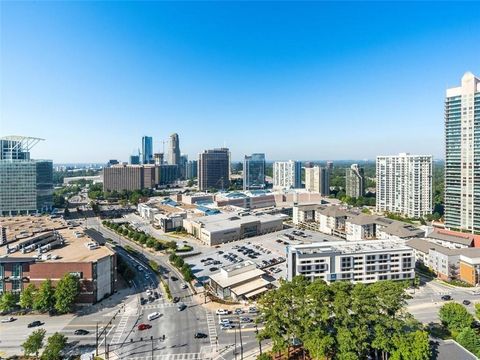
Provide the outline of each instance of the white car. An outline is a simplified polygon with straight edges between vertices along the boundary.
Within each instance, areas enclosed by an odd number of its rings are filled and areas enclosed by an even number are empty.
[[[15,319],[12,317],[6,317],[8,318],[3,318],[1,321],[1,323],[6,323],[13,322]]]
[[[226,325],[221,325],[220,329],[223,330],[233,329],[233,325],[229,324],[224,324]]]
[[[149,314],[147,318],[148,318],[149,321],[153,320],[159,317],[160,317],[160,313],[158,312],[154,312],[150,314]]]
[[[147,296],[151,296],[152,295],[152,291],[149,289],[147,289],[146,292]]]
[[[219,325],[223,326],[226,325],[230,325],[230,320],[228,319],[222,319],[219,321]]]
[[[181,285],[181,289],[187,289],[188,287],[188,285],[184,283]]]
[[[216,315],[228,315],[229,313],[229,311],[225,309],[217,309],[216,311]]]

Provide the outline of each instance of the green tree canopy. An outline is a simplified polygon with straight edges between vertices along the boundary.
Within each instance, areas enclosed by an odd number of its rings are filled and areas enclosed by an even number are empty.
[[[461,345],[471,352],[475,354],[476,356],[480,356],[480,341],[479,337],[474,330],[470,327],[464,327],[458,334],[456,338],[456,341]]]
[[[62,355],[61,357],[62,351],[66,348],[68,338],[62,334],[56,332],[47,339],[47,344],[41,356],[41,360],[62,360]]]
[[[38,355],[40,350],[43,346],[46,331],[44,330],[46,329],[39,329],[32,332],[21,346],[23,348],[25,356],[29,356],[33,353],[38,359]]]
[[[36,287],[32,284],[31,283],[21,292],[20,297],[20,306],[25,309],[33,308],[35,296],[36,294]]]
[[[80,284],[79,279],[77,276],[70,274],[65,274],[59,281],[55,290],[55,308],[60,314],[71,312],[75,301],[79,293],[80,289]]]
[[[49,311],[53,309],[55,303],[55,299],[54,295],[55,291],[52,284],[51,279],[46,279],[48,280],[43,281],[35,295],[33,305],[34,309],[43,312]]]
[[[443,324],[451,331],[457,332],[461,330],[466,327],[470,327],[473,321],[473,317],[467,310],[464,306],[458,303],[454,302],[450,302],[442,306],[439,312],[439,316]]]
[[[0,311],[4,312],[8,312],[14,309],[18,299],[17,295],[12,292],[3,292],[3,293],[0,297]]]

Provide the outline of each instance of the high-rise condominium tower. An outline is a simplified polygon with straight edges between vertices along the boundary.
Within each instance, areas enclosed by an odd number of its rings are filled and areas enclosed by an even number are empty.
[[[222,148],[218,149],[206,150],[204,152],[199,154],[198,169],[198,182],[200,190],[207,190],[211,188],[220,189],[227,189],[230,183],[230,153],[228,148]]]
[[[172,165],[180,165],[180,158],[181,156],[179,142],[179,138],[178,134],[175,133],[170,136],[170,143],[169,160],[169,164]]]
[[[346,170],[346,195],[351,197],[358,198],[364,196],[365,190],[365,186],[364,169],[359,167],[358,164],[352,164],[350,168]]]
[[[275,162],[273,166],[273,184],[275,188],[287,188],[285,189],[294,188],[301,188],[301,173],[302,165],[300,161],[289,160],[284,162]]]
[[[324,196],[328,196],[330,192],[330,171],[328,167],[324,167],[314,166],[315,167],[305,168],[305,187],[308,191],[317,192]]]
[[[468,71],[462,78],[460,87],[451,88],[446,90],[445,113],[445,181],[445,227],[459,229],[477,233],[480,232],[480,80]]]
[[[394,156],[377,156],[376,165],[376,176],[377,180],[376,191],[376,207],[377,211],[389,212],[396,213],[413,218],[418,218],[431,213],[432,207],[432,155],[411,155],[406,153],[402,153]]]
[[[149,164],[153,163],[153,141],[152,137],[148,136],[143,136],[142,139],[142,164]]]
[[[244,159],[243,170],[243,190],[257,189],[261,189],[265,188],[265,154],[261,153],[256,153],[249,156],[245,155]]]

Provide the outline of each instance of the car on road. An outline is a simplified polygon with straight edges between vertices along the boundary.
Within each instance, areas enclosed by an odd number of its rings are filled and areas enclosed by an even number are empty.
[[[188,287],[188,285],[184,283],[181,285],[181,289],[187,289]]]
[[[449,295],[443,295],[441,298],[442,300],[447,301],[452,300],[452,297]]]
[[[216,267],[212,267],[208,269],[210,270],[208,271],[213,272],[218,270],[218,268]]]
[[[229,313],[229,311],[225,309],[217,309],[216,311],[216,315],[228,315]]]
[[[207,334],[199,332],[198,332],[194,334],[194,338],[197,339],[207,338],[208,336]]]
[[[468,300],[463,300],[462,304],[463,302],[463,305],[469,305],[472,303]]]
[[[480,295],[480,290],[474,290],[473,292],[472,290],[472,295]]]
[[[172,276],[169,278],[173,281],[178,281],[178,278],[174,276]]]
[[[143,323],[142,323],[138,325],[138,330],[142,331],[145,330],[152,328],[152,325]]]
[[[88,331],[84,329],[78,329],[74,331],[74,335],[85,335],[89,334],[89,331]]]
[[[150,314],[149,313],[148,317],[147,317],[149,321],[156,319],[159,317],[160,317],[160,313],[158,312],[154,312]]]
[[[182,311],[186,309],[188,307],[183,303],[179,305],[178,306],[177,310],[180,311]]]
[[[28,324],[27,327],[30,328],[40,326],[42,325],[42,322],[37,320],[38,321],[34,321]]]
[[[1,321],[1,323],[7,323],[15,321],[16,319],[12,317],[6,317],[8,318],[3,318]]]
[[[173,303],[175,303],[179,302],[180,298],[178,297],[174,297],[173,299]]]

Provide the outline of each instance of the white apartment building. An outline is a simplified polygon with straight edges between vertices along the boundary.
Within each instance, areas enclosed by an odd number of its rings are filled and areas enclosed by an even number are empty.
[[[387,156],[377,156],[376,165],[376,177],[377,181],[376,190],[376,210],[380,212],[388,212],[397,213],[412,218],[418,218],[431,213],[432,209],[432,155],[411,155],[407,153],[400,153],[399,155]]]
[[[302,183],[301,180],[301,171],[302,167],[300,161],[289,160],[284,162],[274,162],[273,167],[273,184],[274,188],[280,189],[301,188]]]
[[[311,280],[321,279],[329,283],[337,281],[345,281],[371,283],[381,280],[400,280],[413,279],[415,263],[413,250],[405,245],[403,241],[383,241],[374,240],[366,242],[331,242],[292,246],[287,246],[287,279],[291,281],[294,276],[302,275]]]
[[[462,77],[461,86],[447,89],[445,104],[445,193],[445,224],[447,228],[467,230],[473,233],[480,233],[480,184],[478,180],[480,176],[480,142],[478,138],[480,130],[480,79],[468,72]]]
[[[319,193],[324,196],[329,195],[330,191],[330,171],[326,168],[316,166],[308,168],[307,166],[305,169],[305,186],[306,190]]]

